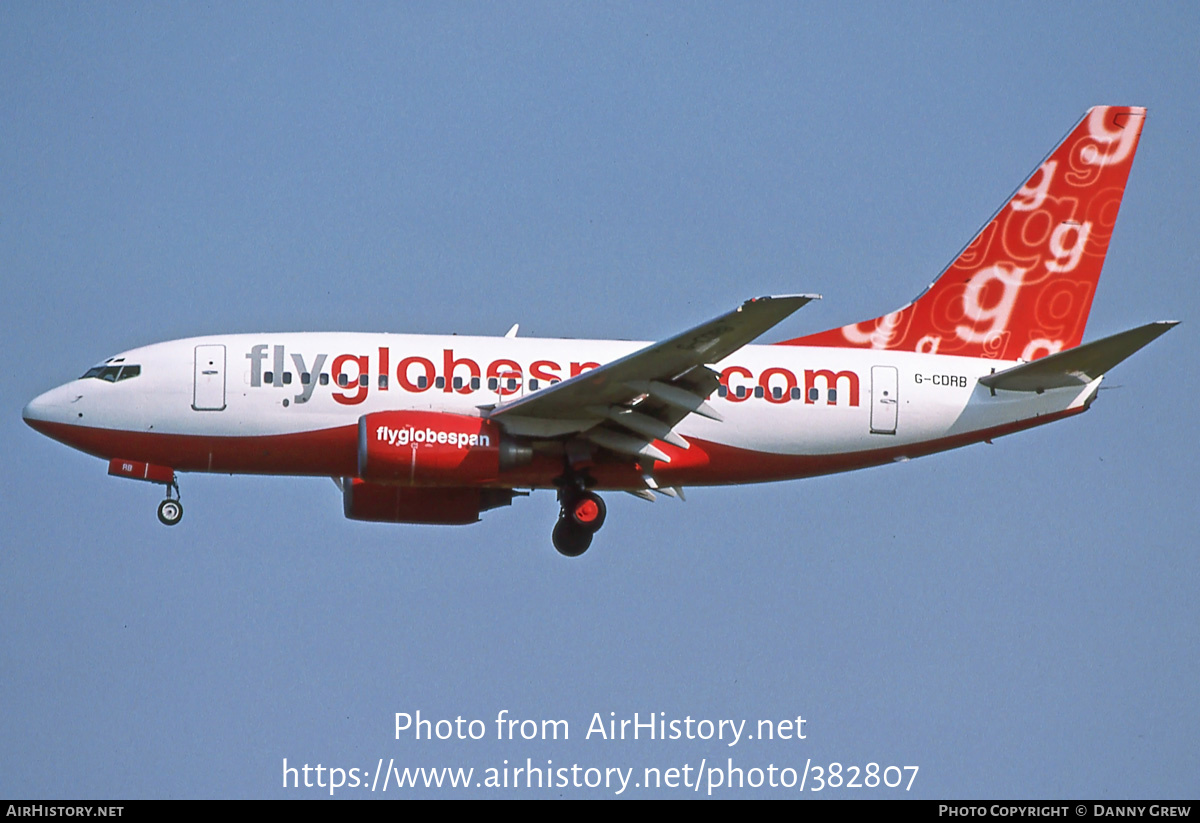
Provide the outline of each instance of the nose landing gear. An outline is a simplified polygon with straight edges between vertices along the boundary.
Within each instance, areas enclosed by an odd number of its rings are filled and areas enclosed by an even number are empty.
[[[173,479],[166,485],[167,497],[158,505],[157,516],[161,523],[168,526],[176,525],[183,517],[183,508],[180,499],[178,483]],[[176,497],[170,497],[173,490]]]

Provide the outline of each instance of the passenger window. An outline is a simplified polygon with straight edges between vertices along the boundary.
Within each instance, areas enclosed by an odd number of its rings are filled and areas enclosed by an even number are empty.
[[[834,388],[830,388],[828,391],[828,402],[832,404],[837,402],[837,390]]]
[[[453,382],[453,389],[461,389],[463,385],[463,379],[460,377],[454,377]]]
[[[384,374],[380,374],[378,378],[378,387],[382,390],[387,390],[389,381],[388,375]]]
[[[808,398],[810,402],[816,402],[819,398],[819,390],[815,387],[811,387],[808,392]]]
[[[475,378],[473,377],[470,382],[470,386],[472,390],[479,390],[481,385],[480,378]]]
[[[329,376],[326,372],[319,375],[319,381],[320,385],[324,386],[329,384]]]
[[[311,380],[311,373],[306,372],[302,372],[300,375],[301,384],[306,386],[310,384]]]
[[[428,385],[428,379],[426,375],[420,375],[417,379],[417,385],[418,389],[426,389]]]
[[[444,389],[445,385],[445,380],[443,376],[439,376],[435,378],[435,387],[439,389]]]
[[[531,391],[536,391],[538,388],[538,379],[531,379],[529,382],[529,387]]]
[[[494,391],[498,389],[499,384],[498,379],[493,377],[488,379],[488,390]]]
[[[264,382],[269,384],[273,383],[274,375],[272,371],[266,371],[263,376]]]
[[[801,389],[797,387],[793,387],[790,392],[790,396],[792,400],[800,400],[803,395]]]
[[[369,384],[369,376],[365,374],[361,374],[359,378],[358,382],[361,387],[367,387]]]
[[[349,377],[344,373],[342,373],[337,376],[337,382],[340,387],[345,388],[349,387]]]
[[[735,391],[736,397],[743,399],[746,397],[746,387],[742,386],[738,386]]]
[[[292,381],[292,373],[288,372],[284,372],[282,376],[282,381],[285,385],[289,385]]]
[[[728,386],[723,384],[718,387],[718,396],[722,398],[727,397],[728,393]]]
[[[783,393],[783,389],[777,386],[772,389],[772,394],[775,399],[782,399]]]
[[[764,398],[764,390],[761,385],[754,388],[754,396],[757,398]]]

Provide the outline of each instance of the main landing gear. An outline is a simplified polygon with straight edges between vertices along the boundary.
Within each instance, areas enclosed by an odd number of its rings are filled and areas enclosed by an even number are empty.
[[[603,525],[606,515],[606,507],[603,500],[595,493],[586,490],[581,481],[565,483],[559,490],[560,513],[552,534],[553,543],[557,551],[567,557],[576,557],[584,553],[590,546],[593,536]]]
[[[174,479],[166,485],[167,497],[158,505],[157,516],[161,523],[168,526],[176,525],[182,519],[183,513],[178,484]],[[170,496],[174,490],[175,497]]]

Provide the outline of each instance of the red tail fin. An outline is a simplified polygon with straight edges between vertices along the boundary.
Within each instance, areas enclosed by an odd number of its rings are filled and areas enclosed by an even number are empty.
[[[918,299],[897,311],[868,321],[791,340],[785,344],[842,347],[852,346],[1028,361],[1080,344],[1145,117],[1144,107],[1096,107],[1091,110],[943,273]]]

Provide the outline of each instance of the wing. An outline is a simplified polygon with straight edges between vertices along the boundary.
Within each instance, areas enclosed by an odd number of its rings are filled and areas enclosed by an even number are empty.
[[[513,434],[536,437],[556,437],[578,433],[594,444],[625,455],[648,457],[669,462],[668,456],[652,444],[657,439],[685,448],[689,444],[672,429],[691,412],[720,421],[720,416],[704,401],[719,385],[718,375],[707,365],[718,363],[818,296],[812,294],[753,298],[736,309],[682,333],[564,381],[485,412]]]

